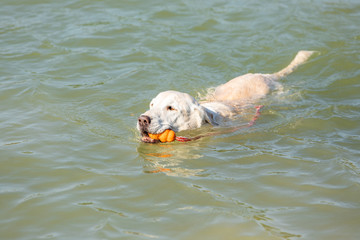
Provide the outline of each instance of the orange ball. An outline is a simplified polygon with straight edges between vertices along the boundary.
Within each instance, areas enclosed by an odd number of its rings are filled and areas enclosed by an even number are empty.
[[[175,132],[172,130],[168,129],[166,130],[162,133],[158,134],[150,134],[149,132],[149,137],[156,140],[159,140],[164,143],[165,142],[171,142],[175,140],[176,136]]]

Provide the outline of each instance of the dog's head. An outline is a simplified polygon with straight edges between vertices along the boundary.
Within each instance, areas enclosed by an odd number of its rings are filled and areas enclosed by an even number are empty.
[[[149,133],[156,134],[161,133],[168,129],[178,132],[184,130],[197,128],[201,126],[205,123],[215,124],[213,116],[209,110],[203,107],[191,96],[185,93],[174,91],[166,91],[158,94],[150,103],[150,109],[144,113],[138,118],[137,127],[143,136],[145,136]]]

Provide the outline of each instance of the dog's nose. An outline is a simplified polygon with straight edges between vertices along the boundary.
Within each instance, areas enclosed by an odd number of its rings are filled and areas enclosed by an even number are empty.
[[[141,115],[138,119],[138,122],[141,127],[148,127],[151,121],[150,117],[145,115]]]

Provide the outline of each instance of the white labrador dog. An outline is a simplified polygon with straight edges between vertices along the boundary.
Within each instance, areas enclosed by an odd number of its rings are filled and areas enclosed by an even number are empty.
[[[137,127],[141,134],[143,142],[154,142],[149,138],[148,133],[156,134],[161,133],[168,129],[177,132],[190,129],[198,128],[207,123],[214,125],[220,124],[225,120],[236,114],[236,107],[248,101],[252,101],[264,97],[272,89],[279,85],[278,80],[293,72],[295,68],[304,63],[314,52],[312,51],[299,51],[293,60],[287,67],[276,73],[270,74],[249,73],[235,78],[215,88],[215,92],[206,97],[206,101],[200,103],[193,97],[186,93],[174,91],[167,91],[159,93],[150,103],[150,109],[144,113],[138,118]]]

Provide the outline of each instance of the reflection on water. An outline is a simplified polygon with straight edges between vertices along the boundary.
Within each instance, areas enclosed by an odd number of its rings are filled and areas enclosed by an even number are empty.
[[[164,173],[169,176],[179,176],[184,177],[195,176],[199,176],[203,175],[204,169],[187,169],[182,167],[187,160],[195,160],[203,156],[193,151],[194,145],[189,146],[185,144],[179,143],[155,144],[147,144],[141,143],[137,149],[138,152],[144,161],[144,173]]]

